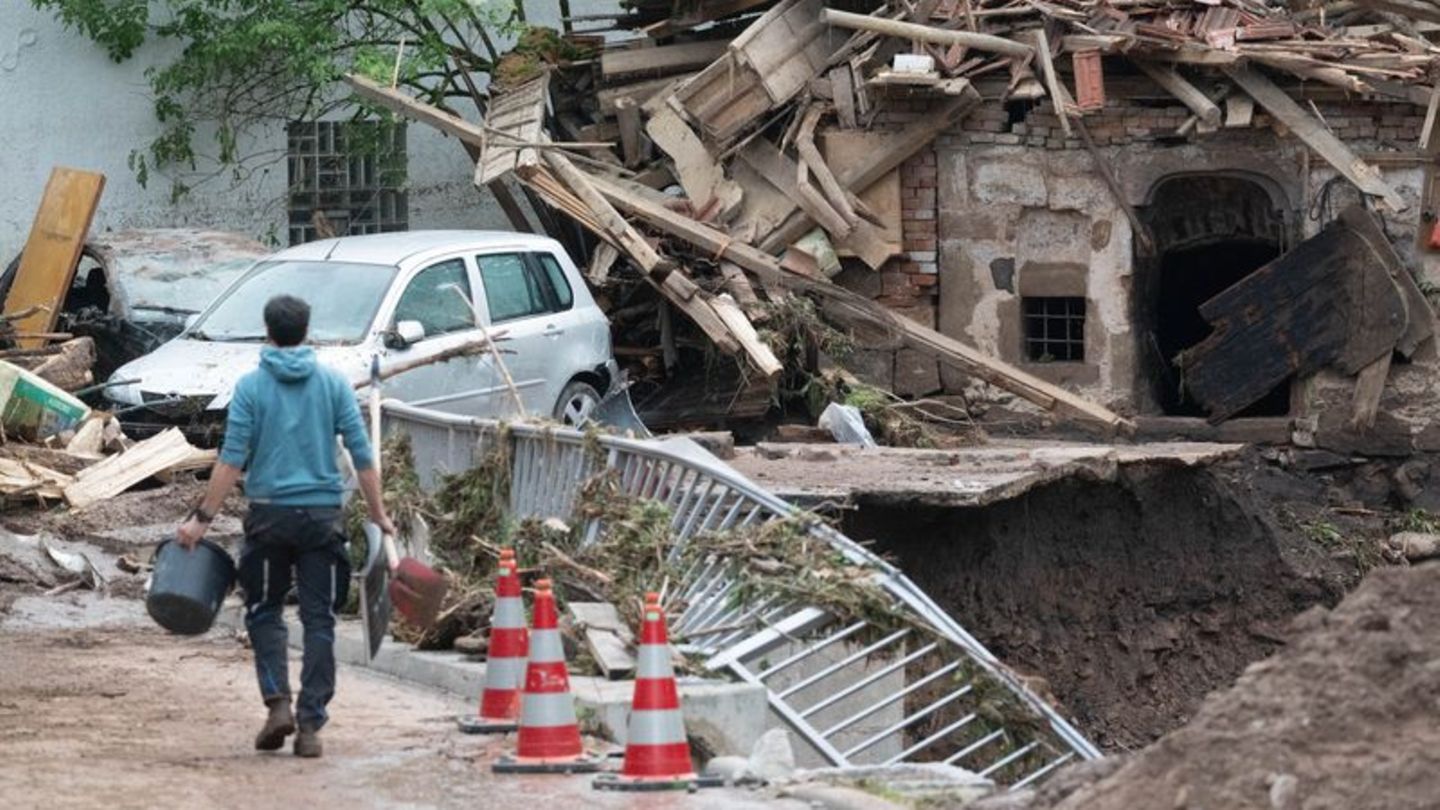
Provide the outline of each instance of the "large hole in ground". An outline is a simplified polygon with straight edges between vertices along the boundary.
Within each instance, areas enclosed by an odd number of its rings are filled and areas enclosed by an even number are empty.
[[[1246,665],[1273,652],[1288,618],[1312,605],[1337,600],[1341,591],[1330,579],[1296,571],[1295,539],[1282,533],[1255,503],[1249,487],[1210,469],[1136,465],[1123,468],[1113,481],[1066,479],[1038,488],[1023,496],[986,507],[961,508],[866,502],[843,518],[843,531],[888,556],[1004,662],[1025,674],[1043,676],[1061,707],[1096,744],[1113,751],[1142,746],[1184,723],[1207,692],[1232,682]]]

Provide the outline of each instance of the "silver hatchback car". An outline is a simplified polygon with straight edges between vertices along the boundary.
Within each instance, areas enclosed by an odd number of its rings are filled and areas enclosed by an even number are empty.
[[[116,370],[105,393],[116,409],[128,409],[126,422],[137,427],[180,424],[201,441],[223,428],[223,415],[238,377],[256,367],[265,335],[261,310],[270,297],[287,293],[307,301],[312,308],[309,339],[321,359],[357,383],[368,378],[372,356],[379,355],[382,367],[438,354],[491,332],[504,338],[498,345],[527,413],[551,416],[568,424],[582,424],[618,378],[607,319],[594,302],[577,269],[559,243],[546,237],[506,232],[460,231],[418,231],[322,240],[284,250],[259,261],[200,313],[177,338]],[[485,354],[425,365],[386,380],[385,395],[416,405],[464,415],[498,417],[515,416],[514,400],[492,356]]]

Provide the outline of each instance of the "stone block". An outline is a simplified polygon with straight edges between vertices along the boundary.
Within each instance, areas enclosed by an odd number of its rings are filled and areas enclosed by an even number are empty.
[[[1044,172],[1035,159],[1024,155],[1002,158],[998,156],[972,167],[971,191],[977,201],[989,204],[1014,204],[1028,206],[1044,206],[1047,195]]]
[[[748,754],[765,732],[769,721],[768,702],[764,686],[696,678],[679,678],[677,682],[683,707],[687,735],[699,741],[714,754]],[[600,678],[576,677],[571,681],[578,713],[584,730],[623,745],[627,735],[631,701],[634,689],[634,681],[610,681]]]
[[[924,396],[938,391],[942,388],[938,363],[933,356],[925,355],[912,349],[900,349],[895,355],[893,391],[897,394],[908,397]]]

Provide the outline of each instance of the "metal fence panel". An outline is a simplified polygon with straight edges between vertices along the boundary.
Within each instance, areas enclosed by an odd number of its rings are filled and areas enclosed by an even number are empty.
[[[1098,758],[1098,750],[897,569],[831,527],[810,520],[805,530],[854,563],[870,567],[896,607],[910,615],[912,629],[881,631],[864,621],[842,623],[819,606],[797,603],[777,593],[743,595],[729,560],[703,554],[668,591],[666,600],[680,612],[671,629],[681,650],[705,657],[707,667],[766,688],[772,710],[833,766],[932,761],[956,764],[1014,787],[1032,784],[1072,758]],[[409,434],[422,487],[433,488],[443,474],[461,471],[478,462],[497,441],[509,442],[512,517],[573,520],[584,482],[604,470],[612,471],[621,494],[663,503],[670,509],[674,557],[701,534],[802,516],[799,511],[690,443],[589,435],[557,427],[513,425],[450,415],[388,401],[382,406],[386,429]],[[607,527],[595,518],[580,533],[587,544],[603,539]]]

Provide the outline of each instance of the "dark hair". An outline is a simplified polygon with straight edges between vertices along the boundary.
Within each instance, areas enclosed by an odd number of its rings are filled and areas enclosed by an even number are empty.
[[[279,347],[293,347],[303,342],[307,334],[310,315],[310,306],[295,296],[279,295],[270,299],[264,309],[264,318],[269,339]]]

